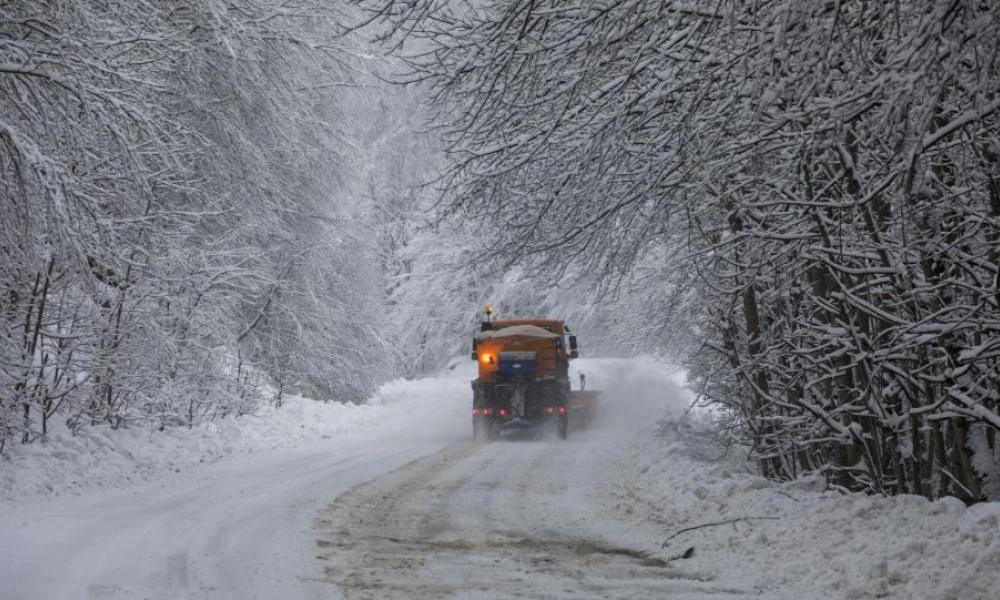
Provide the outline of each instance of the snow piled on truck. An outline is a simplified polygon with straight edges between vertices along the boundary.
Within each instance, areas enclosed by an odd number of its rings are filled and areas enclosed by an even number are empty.
[[[515,336],[519,335],[524,336],[544,338],[557,338],[561,337],[560,335],[538,326],[525,324],[526,325],[517,325],[477,332],[474,337],[477,339],[492,339]]]

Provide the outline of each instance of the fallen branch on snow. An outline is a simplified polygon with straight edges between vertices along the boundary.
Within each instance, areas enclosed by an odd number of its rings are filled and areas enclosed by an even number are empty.
[[[706,523],[690,527],[683,528],[675,532],[666,538],[661,544],[661,548],[665,548],[668,544],[668,542],[683,533],[699,529],[730,524],[734,525],[734,530],[736,529],[735,525],[739,522],[745,522],[753,520],[778,520],[778,517],[740,517],[717,522]]]

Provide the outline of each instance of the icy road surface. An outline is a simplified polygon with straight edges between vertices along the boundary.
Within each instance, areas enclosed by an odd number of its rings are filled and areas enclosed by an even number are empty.
[[[382,391],[380,419],[360,424],[357,430],[282,450],[257,450],[188,469],[159,473],[149,481],[87,490],[75,496],[62,495],[6,502],[0,520],[0,596],[5,600],[223,598],[241,599],[348,598],[553,598],[716,597],[738,591],[698,573],[677,568],[663,556],[650,554],[656,537],[615,519],[615,473],[607,449],[623,442],[623,431],[638,423],[649,424],[655,414],[630,415],[631,422],[610,424],[606,430],[572,433],[569,440],[508,441],[477,445],[470,442],[468,372],[445,378],[399,383]],[[657,398],[652,412],[661,412],[680,399]]]

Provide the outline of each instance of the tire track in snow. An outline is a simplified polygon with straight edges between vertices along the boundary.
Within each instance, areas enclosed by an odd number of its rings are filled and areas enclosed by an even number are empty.
[[[340,496],[317,522],[319,534],[317,558],[325,564],[324,577],[349,600],[396,598],[523,598],[527,599],[582,598],[626,599],[645,597],[667,597],[681,599],[731,598],[745,592],[714,584],[710,576],[690,570],[645,550],[611,543],[591,525],[602,518],[593,498],[573,496],[576,489],[588,494],[598,486],[579,484],[597,480],[585,458],[593,452],[581,452],[588,440],[574,442],[502,442],[485,445],[460,445],[412,463],[381,478],[359,486]]]

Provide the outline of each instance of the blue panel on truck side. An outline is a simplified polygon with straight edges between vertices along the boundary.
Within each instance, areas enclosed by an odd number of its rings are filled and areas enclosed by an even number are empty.
[[[537,353],[525,351],[508,351],[499,353],[498,362],[498,372],[503,374],[514,375],[535,375],[537,368]]]

